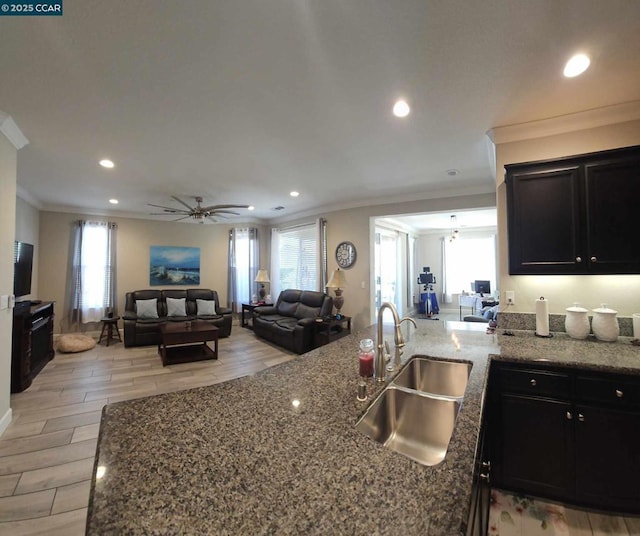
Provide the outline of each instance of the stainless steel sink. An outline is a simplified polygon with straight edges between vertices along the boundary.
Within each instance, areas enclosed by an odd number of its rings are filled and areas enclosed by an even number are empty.
[[[433,397],[414,391],[390,385],[379,395],[356,425],[357,429],[383,445],[424,465],[436,465],[444,459],[454,427],[456,418],[461,404],[461,400]]]
[[[445,361],[424,357],[413,357],[406,364],[391,384],[427,393],[452,397],[462,397],[465,391],[472,366],[470,363]]]

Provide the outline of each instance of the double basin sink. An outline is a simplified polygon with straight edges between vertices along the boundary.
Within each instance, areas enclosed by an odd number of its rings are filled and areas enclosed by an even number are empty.
[[[443,360],[420,356],[414,356],[408,361],[397,375],[375,400],[356,424],[356,429],[385,446],[424,465],[435,465],[441,462],[445,457],[455,424],[456,417],[461,406],[472,365],[465,362]]]

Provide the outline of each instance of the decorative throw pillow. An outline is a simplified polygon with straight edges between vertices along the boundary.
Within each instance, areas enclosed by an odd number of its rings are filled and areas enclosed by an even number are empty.
[[[139,318],[146,319],[151,319],[158,318],[157,307],[157,298],[146,300],[136,300],[136,312]]]
[[[167,317],[182,316],[186,316],[186,298],[174,298],[166,297],[167,309]]]
[[[196,299],[197,309],[197,315],[216,315],[215,306],[215,300],[208,300]]]

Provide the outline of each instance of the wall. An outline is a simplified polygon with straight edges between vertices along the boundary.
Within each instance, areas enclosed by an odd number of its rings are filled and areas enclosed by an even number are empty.
[[[497,188],[499,243],[499,274],[502,299],[506,290],[515,290],[516,302],[510,312],[534,312],[535,300],[542,295],[549,300],[550,313],[564,314],[566,308],[577,302],[590,310],[604,303],[618,311],[619,316],[630,316],[635,312],[640,312],[640,275],[537,276],[510,276],[508,272],[508,259],[506,197],[503,170],[505,164],[548,159],[636,145],[640,145],[640,120],[632,121],[537,138],[500,144],[496,145],[497,171]]]
[[[0,199],[0,295],[9,295],[13,294],[13,256],[15,229],[17,152],[13,144],[6,138],[4,134],[0,132],[0,190],[1,194]],[[12,328],[13,323],[12,308],[0,309],[0,435],[11,422],[10,394],[11,360]]]
[[[262,265],[266,267],[268,247],[268,228],[254,224],[239,223],[232,225],[205,225],[112,217],[108,218],[77,214],[42,211],[40,215],[40,267],[38,289],[39,299],[56,301],[56,332],[60,332],[62,324],[71,233],[73,222],[79,219],[108,220],[118,223],[117,238],[117,282],[118,312],[123,312],[125,292],[149,288],[149,265],[150,245],[197,247],[201,248],[201,287],[214,289],[218,292],[221,303],[226,304],[227,294],[228,230],[234,226],[238,227],[249,226],[258,227]]]
[[[423,266],[429,266],[436,279],[435,289],[438,299],[441,312],[459,312],[458,297],[460,293],[452,293],[452,299],[451,303],[445,303],[443,297],[442,245],[443,234],[437,234],[431,233],[419,235],[418,264],[421,270]],[[469,238],[485,238],[496,234],[497,229],[485,229],[487,230],[468,231],[460,230],[460,239]],[[500,278],[496,283],[498,290],[500,287]],[[496,290],[492,287],[493,294]],[[471,289],[463,289],[468,291]]]
[[[39,210],[28,202],[17,196],[16,200],[15,235],[15,240],[28,243],[34,245],[34,256],[33,261],[31,294],[20,299],[34,299],[38,296],[39,250]]]
[[[375,322],[374,318],[375,306],[372,290],[374,286],[373,281],[374,221],[376,217],[464,209],[495,207],[495,194],[484,194],[375,205],[327,212],[283,223],[282,227],[312,221],[316,217],[325,217],[327,221],[327,236],[328,266],[329,274],[338,267],[335,258],[335,249],[339,243],[346,240],[353,243],[357,250],[357,261],[351,269],[345,271],[348,285],[344,291],[345,304],[341,311],[352,318],[352,329],[360,329]]]

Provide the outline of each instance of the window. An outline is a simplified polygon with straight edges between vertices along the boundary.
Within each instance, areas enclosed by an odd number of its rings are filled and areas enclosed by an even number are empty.
[[[496,291],[496,258],[495,235],[483,238],[461,237],[450,242],[446,237],[443,242],[444,246],[443,265],[445,277],[444,287],[445,301],[451,303],[451,294],[458,294],[463,291],[472,292],[471,283],[475,280],[490,280],[492,291]]]
[[[240,312],[242,303],[250,303],[257,288],[254,281],[257,273],[259,260],[259,248],[256,228],[234,228],[229,233],[229,256],[228,279],[228,294],[231,305],[235,312]]]
[[[88,221],[79,221],[74,225],[73,234],[73,254],[68,284],[67,317],[70,324],[97,322],[106,315],[108,309],[115,309],[116,303],[115,272],[116,268],[115,257],[116,250],[115,243],[115,232],[117,227],[115,223]]]
[[[326,283],[326,242],[325,238],[326,226],[326,221],[322,219],[314,224],[302,225],[287,229],[272,229],[271,289],[275,300],[280,291],[287,289],[313,290],[317,291],[324,290]]]

